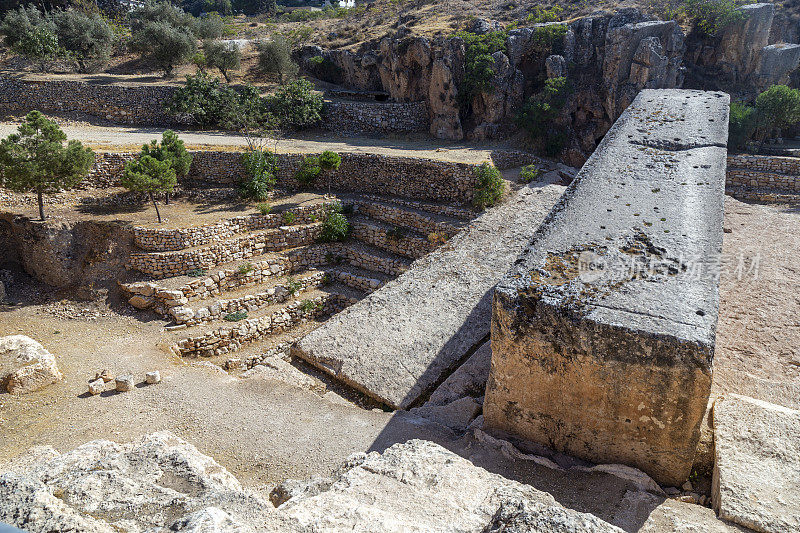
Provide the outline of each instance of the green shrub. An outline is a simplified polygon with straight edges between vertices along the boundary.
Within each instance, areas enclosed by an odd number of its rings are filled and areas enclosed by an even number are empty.
[[[459,89],[459,99],[463,107],[468,105],[477,94],[492,91],[491,81],[495,74],[492,54],[498,51],[507,53],[506,40],[508,34],[504,31],[495,31],[481,35],[461,31],[454,36],[461,38],[465,45],[464,62],[465,74]]]
[[[729,147],[736,149],[742,149],[752,137],[757,127],[757,114],[755,108],[740,102],[730,102],[729,129]]]
[[[172,99],[165,107],[166,111],[171,114],[188,116],[202,128],[217,127],[240,130],[250,125],[259,125],[267,122],[269,118],[266,102],[259,96],[258,90],[247,84],[238,91],[224,84],[202,71],[195,76],[187,75],[185,85],[176,90]]]
[[[196,66],[199,71],[204,73],[207,63],[206,57],[203,51],[197,51],[191,59],[191,63]]]
[[[257,208],[260,214],[263,215],[267,215],[271,213],[272,207],[269,203],[265,202],[262,202],[257,204]]]
[[[304,313],[309,313],[317,310],[322,307],[322,302],[315,302],[311,300],[307,299],[301,302],[299,309]]]
[[[309,186],[318,178],[322,171],[320,164],[319,158],[315,156],[308,156],[303,159],[299,168],[293,177],[303,186]]]
[[[304,79],[298,79],[278,88],[274,95],[269,95],[266,99],[270,110],[280,127],[286,129],[299,129],[312,126],[321,121],[321,115],[323,104],[323,100],[321,95],[313,93],[313,87],[309,81]]]
[[[152,140],[149,145],[143,145],[141,155],[148,155],[160,161],[168,162],[172,169],[174,170],[177,177],[182,177],[187,176],[191,167],[193,156],[186,149],[183,141],[179,139],[178,135],[172,130],[165,130],[162,134],[162,138],[160,143],[156,140]]]
[[[295,213],[290,211],[287,211],[282,214],[282,219],[283,223],[287,226],[292,225],[295,223],[296,219],[297,218]]]
[[[341,163],[341,156],[337,153],[330,151],[325,150],[319,157],[318,161],[320,168],[324,171],[329,171],[338,169]]]
[[[543,55],[552,53],[559,54],[563,51],[563,41],[568,29],[566,24],[551,24],[535,28],[532,36],[532,40],[534,48],[537,52]]]
[[[349,222],[344,214],[336,206],[332,206],[326,210],[326,214],[322,224],[322,228],[319,239],[322,242],[329,242],[344,241],[348,236],[350,229]]]
[[[273,34],[271,41],[261,41],[257,44],[258,54],[258,67],[263,73],[277,76],[278,80],[282,83],[295,77],[298,71],[298,67],[291,57],[291,44],[285,37],[279,34]]]
[[[557,5],[546,7],[537,5],[533,7],[530,13],[526,17],[526,22],[533,23],[545,23],[558,21],[560,14],[563,10],[563,8]]]
[[[738,8],[743,2],[736,0],[685,0],[681,11],[692,20],[693,27],[703,34],[712,37],[716,36],[719,32],[731,25],[743,21],[747,16]]]
[[[185,274],[189,277],[195,278],[202,277],[206,275],[207,275],[207,271],[204,269],[200,268],[196,268],[196,269],[191,270]]]
[[[258,200],[265,200],[269,198],[269,194],[272,190],[276,182],[277,160],[276,156],[268,150],[262,148],[250,149],[242,155],[241,160],[246,172],[246,177],[240,184],[240,195],[243,197]]]
[[[226,81],[231,82],[227,71],[239,69],[241,65],[241,53],[238,46],[234,42],[212,41],[206,41],[203,46],[207,64],[209,68],[217,68],[223,75]]]
[[[226,321],[233,322],[237,322],[248,318],[248,313],[245,311],[238,311],[236,312],[227,314],[222,318]]]
[[[522,168],[519,177],[519,181],[526,184],[534,181],[538,181],[541,176],[542,172],[536,165],[531,164],[526,166]]]
[[[291,295],[293,296],[298,293],[299,293],[302,288],[302,283],[298,281],[291,277],[287,279],[286,288]]]
[[[475,169],[476,182],[473,199],[473,205],[477,208],[482,210],[495,205],[501,198],[505,190],[505,184],[501,177],[498,169],[489,163],[483,163]]]
[[[113,32],[107,22],[97,14],[88,15],[74,9],[64,10],[56,10],[52,16],[56,31],[59,46],[71,54],[77,61],[82,72],[90,69],[90,63],[92,69],[108,61],[111,53],[115,37]]]
[[[254,266],[249,262],[247,262],[242,264],[237,268],[237,272],[238,274],[243,276],[248,274],[254,270]]]
[[[538,93],[530,97],[517,114],[516,119],[517,125],[526,131],[532,139],[544,138],[545,152],[549,155],[558,154],[566,143],[565,133],[554,126],[554,122],[559,116],[572,90],[569,81],[564,77],[546,79],[544,88]]]

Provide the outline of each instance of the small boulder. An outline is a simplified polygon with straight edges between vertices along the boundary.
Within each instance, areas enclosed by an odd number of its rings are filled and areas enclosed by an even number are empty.
[[[124,375],[116,378],[115,383],[115,390],[118,392],[127,392],[132,390],[134,386],[134,379],[132,375]]]
[[[147,384],[156,384],[161,382],[161,379],[160,372],[156,370],[156,371],[147,372],[145,376],[145,380]]]
[[[93,381],[96,380],[100,379],[104,382],[106,383],[112,381],[114,378],[113,374],[107,369],[105,369],[100,372],[97,372]]]
[[[138,309],[145,309],[149,308],[153,305],[155,301],[153,297],[144,296],[140,295],[135,295],[128,300],[129,304]]]
[[[88,391],[92,396],[100,394],[104,391],[105,385],[105,381],[101,378],[95,380],[90,382],[88,386]]]
[[[21,335],[0,337],[0,388],[5,388],[9,393],[18,394],[28,393],[37,390],[61,380],[63,377],[56,364],[55,357],[39,343],[29,337]]]

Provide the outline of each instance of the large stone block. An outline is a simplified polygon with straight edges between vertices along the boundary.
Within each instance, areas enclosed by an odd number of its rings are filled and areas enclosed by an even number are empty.
[[[484,408],[487,425],[591,461],[621,463],[638,467],[662,483],[676,485],[688,478],[709,394],[718,305],[718,284],[715,270],[721,250],[727,128],[727,94],[678,90],[644,90],[619,119],[539,230],[527,249],[495,290],[492,321],[492,364]]]

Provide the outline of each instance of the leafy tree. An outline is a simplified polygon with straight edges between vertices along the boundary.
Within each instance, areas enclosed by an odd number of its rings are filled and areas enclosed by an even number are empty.
[[[703,34],[710,37],[714,37],[721,31],[735,23],[741,22],[747,17],[739,8],[742,2],[735,0],[684,0],[681,12],[693,20],[694,28]]]
[[[320,164],[319,158],[315,156],[308,156],[303,159],[299,168],[294,177],[302,186],[310,186],[315,181],[322,171]]]
[[[82,71],[87,71],[87,60],[93,60],[97,62],[106,62],[110,56],[114,39],[114,34],[107,22],[97,14],[88,15],[82,12],[72,9],[64,11],[60,10],[53,13],[53,21],[55,25],[59,46],[75,55]]]
[[[544,137],[545,152],[549,155],[558,155],[566,141],[565,135],[554,127],[554,122],[560,114],[566,103],[568,97],[572,90],[569,81],[564,77],[546,79],[544,88],[538,93],[530,97],[517,114],[516,119],[517,125],[526,130],[530,137],[535,139]]]
[[[217,68],[223,75],[226,81],[231,82],[227,71],[239,69],[241,64],[241,53],[238,46],[234,43],[228,43],[221,41],[206,41],[203,46],[208,67],[213,68]]]
[[[187,13],[182,9],[166,0],[161,1],[145,3],[130,12],[130,23],[132,34],[142,29],[149,23],[165,23],[171,26],[182,30],[188,33],[195,34],[196,24],[196,20],[191,14]]]
[[[165,106],[167,111],[174,115],[189,115],[200,127],[220,127],[239,131],[255,129],[268,121],[266,103],[260,96],[257,89],[249,85],[244,86],[238,91],[224,84],[207,74],[201,73],[194,76],[187,76],[185,85],[176,91],[171,102]]]
[[[203,13],[218,13],[224,16],[233,15],[233,9],[231,0],[184,0],[181,4],[184,10],[195,16],[199,16]]]
[[[283,36],[279,34],[274,34],[271,41],[260,41],[257,46],[258,48],[258,67],[263,73],[276,75],[280,83],[295,77],[299,69],[297,65],[291,58],[291,43]]]
[[[747,142],[753,135],[758,125],[757,113],[755,108],[739,102],[730,102],[729,127],[729,146],[736,148],[741,148],[745,147]]]
[[[477,94],[484,92],[492,92],[491,81],[495,74],[492,54],[499,51],[503,52],[507,51],[506,45],[507,33],[503,31],[495,31],[480,35],[464,31],[456,33],[456,37],[460,37],[464,43],[465,48],[464,59],[464,66],[465,72],[463,81],[459,89],[459,100],[463,106],[468,105]]]
[[[8,12],[0,26],[0,32],[4,37],[4,43],[14,52],[32,61],[39,63],[40,70],[44,70],[45,62],[55,57],[59,53],[58,39],[53,21],[47,19],[40,11],[33,6],[29,6]]]
[[[189,62],[197,50],[197,43],[194,35],[164,22],[147,22],[143,27],[132,34],[131,43],[131,49],[141,54],[143,58],[153,61],[165,72],[167,76],[171,75],[175,66]]]
[[[773,85],[763,92],[759,94],[756,99],[755,106],[759,116],[759,121],[763,128],[773,128],[782,129],[800,121],[800,91],[790,88],[785,85]]]
[[[341,156],[337,153],[330,151],[326,150],[320,154],[319,159],[319,165],[322,170],[325,171],[337,170],[341,163]]]
[[[224,29],[224,23],[222,17],[217,13],[209,13],[204,17],[197,20],[195,34],[201,39],[216,39],[222,36]]]
[[[271,112],[280,127],[284,129],[298,129],[311,126],[320,121],[323,104],[322,96],[313,92],[311,83],[304,79],[298,79],[278,88],[275,93],[266,98]]]
[[[12,134],[0,142],[0,185],[16,192],[36,192],[40,218],[45,221],[42,195],[74,187],[87,175],[94,161],[94,155],[90,148],[84,148],[78,140],[70,140],[65,147],[66,136],[60,128],[38,111],[30,111],[18,129],[18,133]]]
[[[138,159],[130,161],[126,164],[121,182],[124,187],[132,191],[147,193],[156,210],[158,222],[162,222],[160,212],[154,195],[161,192],[169,194],[173,191],[177,182],[175,169],[173,169],[169,161],[161,161],[149,155],[141,155]]]

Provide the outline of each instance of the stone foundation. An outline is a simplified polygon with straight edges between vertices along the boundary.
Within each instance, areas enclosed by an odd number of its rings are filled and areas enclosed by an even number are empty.
[[[491,335],[492,364],[484,407],[485,425],[597,463],[622,463],[640,468],[662,484],[680,486],[690,473],[710,390],[718,304],[718,282],[713,269],[721,251],[724,183],[728,116],[728,95],[675,90],[643,91],[615,124],[542,226],[521,258],[498,285],[494,294]]]

